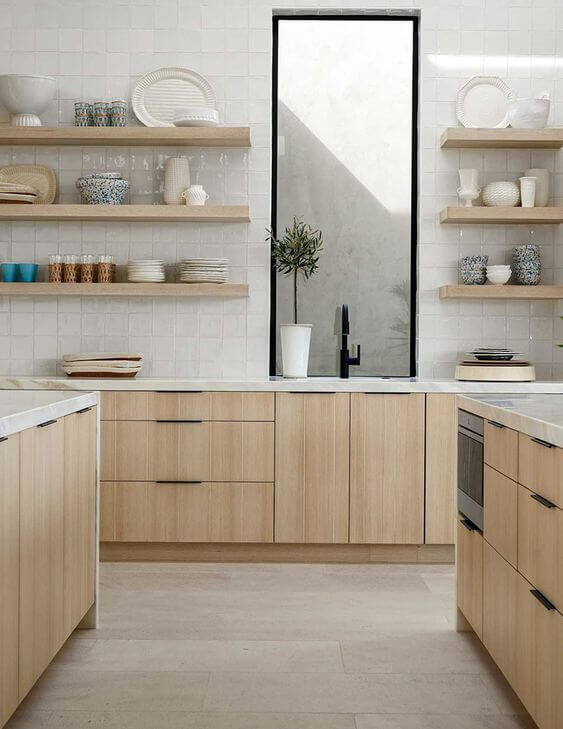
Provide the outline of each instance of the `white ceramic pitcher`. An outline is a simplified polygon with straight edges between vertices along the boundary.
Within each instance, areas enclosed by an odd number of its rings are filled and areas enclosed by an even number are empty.
[[[192,185],[182,193],[182,198],[185,198],[187,205],[196,205],[203,206],[209,198],[209,196],[206,192],[201,185]]]

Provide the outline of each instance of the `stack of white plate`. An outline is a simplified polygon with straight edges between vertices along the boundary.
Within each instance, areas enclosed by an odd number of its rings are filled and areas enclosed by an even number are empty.
[[[211,259],[200,258],[196,259],[185,259],[180,262],[180,281],[187,283],[223,283],[229,280],[229,263],[228,259]]]
[[[142,367],[142,358],[141,354],[123,353],[82,353],[64,355],[61,363],[66,374],[71,377],[135,377]]]
[[[164,264],[162,260],[148,259],[141,259],[139,260],[131,260],[128,264],[128,281],[137,283],[146,282],[152,282],[156,283],[165,281],[165,275]]]
[[[37,190],[31,186],[17,183],[0,181],[0,203],[29,203],[34,204],[37,200]]]

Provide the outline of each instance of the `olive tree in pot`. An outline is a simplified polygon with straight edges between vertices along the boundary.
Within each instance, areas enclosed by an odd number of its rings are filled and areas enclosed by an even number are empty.
[[[323,247],[322,232],[314,229],[294,216],[293,224],[285,229],[284,234],[280,239],[276,239],[271,228],[267,240],[271,241],[273,266],[281,275],[293,276],[293,300],[294,322],[280,325],[283,373],[283,377],[294,378],[307,377],[312,324],[298,324],[298,279],[300,275],[306,281],[318,270],[319,254]]]

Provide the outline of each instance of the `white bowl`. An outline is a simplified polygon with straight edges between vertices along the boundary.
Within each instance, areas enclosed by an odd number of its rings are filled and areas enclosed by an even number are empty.
[[[544,128],[548,120],[550,109],[550,100],[543,98],[526,98],[522,99],[518,99],[510,104],[508,110],[508,117],[510,124],[513,128]]]
[[[483,188],[482,195],[483,204],[486,206],[497,206],[512,207],[518,205],[520,198],[520,190],[518,185],[510,181],[496,181],[488,184]]]
[[[56,86],[56,80],[50,76],[9,74],[0,76],[0,100],[12,115],[11,126],[41,126],[41,121],[38,115],[45,110],[54,97]]]
[[[185,126],[217,126],[219,122],[219,116],[217,111],[210,107],[201,107],[192,106],[174,110],[173,124],[178,127]]]
[[[487,279],[491,284],[500,285],[506,284],[510,278],[511,274],[511,271],[501,272],[495,272],[497,271],[491,272],[487,271]]]

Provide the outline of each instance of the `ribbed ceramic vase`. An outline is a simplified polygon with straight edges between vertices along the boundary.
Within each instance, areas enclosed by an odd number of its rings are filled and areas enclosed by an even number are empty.
[[[168,205],[179,205],[183,203],[182,193],[190,186],[190,179],[189,162],[187,158],[183,157],[167,158],[165,165],[164,186],[164,203]]]

